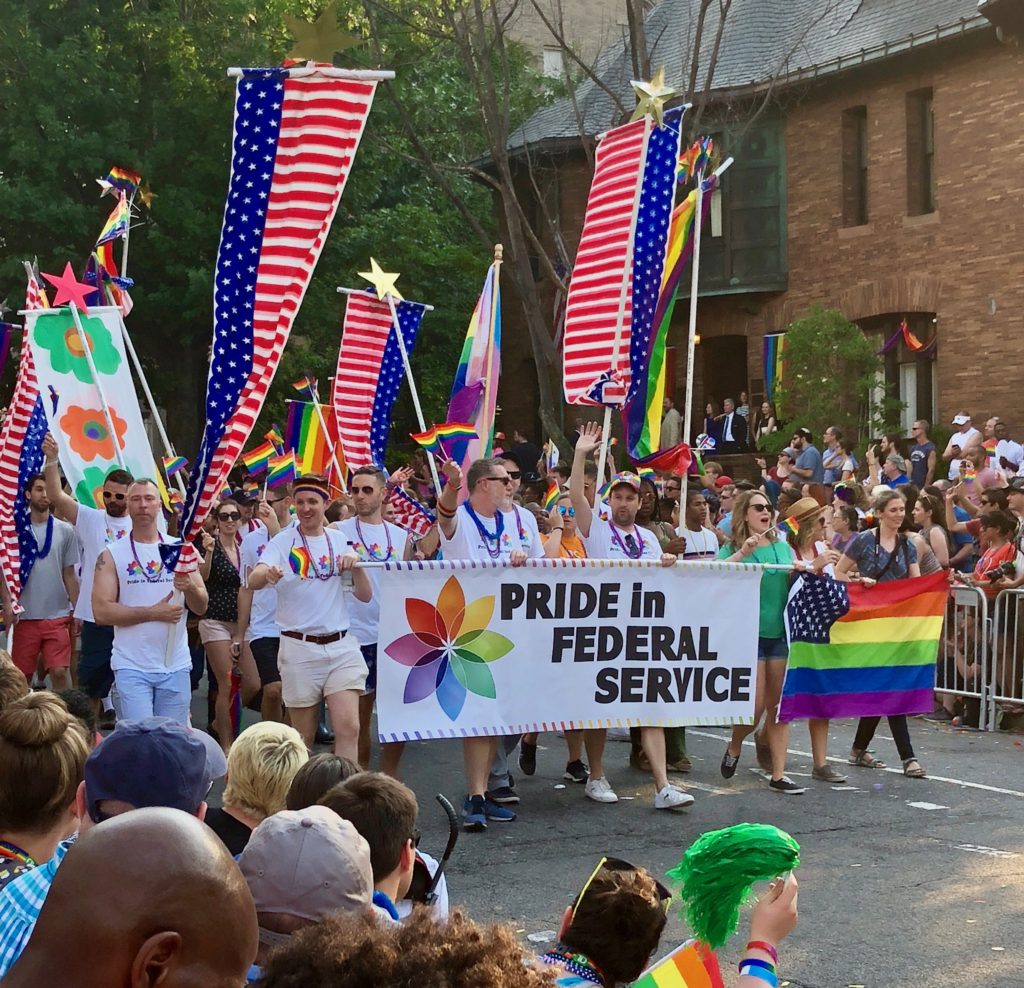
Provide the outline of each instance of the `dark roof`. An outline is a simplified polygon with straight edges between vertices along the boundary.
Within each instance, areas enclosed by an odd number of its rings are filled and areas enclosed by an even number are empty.
[[[825,76],[862,64],[886,58],[960,34],[992,27],[978,8],[978,0],[734,0],[723,34],[711,90],[724,93],[763,89],[772,81],[787,83]],[[579,138],[578,115],[585,133],[592,136],[617,123],[618,111],[610,95],[589,79],[578,86],[575,106],[565,97],[534,113],[510,139],[511,149],[547,141]],[[689,66],[700,0],[664,0],[649,12],[645,24],[652,67],[665,66],[668,84],[680,85]],[[632,72],[625,36],[609,45],[597,59],[596,74],[627,108],[636,105],[629,84]],[[698,86],[701,90],[718,23],[718,4],[711,4],[704,27]]]

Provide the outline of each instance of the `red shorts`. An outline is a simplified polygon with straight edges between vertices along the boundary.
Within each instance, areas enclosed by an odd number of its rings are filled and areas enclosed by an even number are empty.
[[[12,657],[14,663],[30,681],[34,675],[38,656],[42,653],[44,668],[48,671],[57,668],[65,668],[70,665],[71,643],[69,628],[69,618],[63,618],[40,620],[19,620],[15,626],[13,638]]]

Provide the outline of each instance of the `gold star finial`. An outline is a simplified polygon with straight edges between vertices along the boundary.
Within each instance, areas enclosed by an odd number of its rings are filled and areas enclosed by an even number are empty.
[[[642,118],[649,113],[659,127],[663,125],[663,117],[664,103],[676,95],[676,91],[665,83],[665,71],[663,65],[659,69],[651,81],[633,80],[630,84],[636,93],[638,104],[630,120],[634,121]]]
[[[337,3],[332,1],[314,22],[309,23],[290,15],[284,15],[285,23],[294,40],[293,46],[287,56],[292,59],[303,59],[318,62],[332,63],[335,53],[362,44],[361,39],[338,29]]]
[[[383,271],[375,259],[371,257],[371,270],[367,272],[358,272],[359,276],[369,281],[373,285],[379,300],[383,300],[389,295],[396,300],[402,300],[402,296],[396,288],[395,283],[400,275],[399,273],[391,273]]]

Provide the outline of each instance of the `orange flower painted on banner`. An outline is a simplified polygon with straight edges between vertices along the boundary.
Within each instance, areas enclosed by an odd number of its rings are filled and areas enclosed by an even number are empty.
[[[416,598],[406,598],[406,616],[411,633],[398,638],[384,649],[392,659],[410,668],[404,692],[404,704],[416,703],[435,693],[442,709],[452,721],[458,719],[469,691],[481,697],[496,698],[496,689],[488,664],[508,654],[515,647],[507,637],[486,629],[494,613],[495,595],[486,595],[467,604],[459,580],[454,575],[446,581],[439,594],[436,605]]]
[[[60,425],[73,452],[87,463],[97,459],[110,461],[116,459],[114,443],[109,431],[102,409],[70,405],[60,420]],[[116,434],[118,448],[124,449],[127,424],[111,407],[110,413]]]

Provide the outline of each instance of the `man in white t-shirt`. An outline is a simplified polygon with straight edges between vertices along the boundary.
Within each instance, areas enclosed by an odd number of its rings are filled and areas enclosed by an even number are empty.
[[[277,592],[271,585],[254,592],[247,584],[248,577],[259,563],[270,539],[284,529],[296,523],[291,516],[292,494],[287,486],[269,492],[268,502],[272,512],[265,516],[266,524],[256,527],[244,537],[239,548],[242,582],[238,595],[237,639],[232,643],[232,653],[239,654],[245,647],[250,650],[259,675],[262,692],[260,710],[262,720],[280,722],[284,720],[281,679],[278,661],[280,630],[276,622]]]
[[[394,524],[383,520],[382,515],[388,480],[384,472],[370,465],[353,471],[350,488],[355,515],[336,523],[336,527],[362,562],[383,562],[409,559],[413,545],[405,530]],[[350,612],[350,631],[359,645],[368,670],[365,690],[359,701],[359,764],[365,769],[369,769],[371,748],[370,730],[375,700],[377,677],[377,650],[380,603],[378,594],[379,570],[367,570],[373,589],[373,596],[368,603],[352,601]],[[396,777],[405,742],[382,743],[380,756],[381,772]]]
[[[75,527],[81,554],[80,590],[73,617],[81,623],[81,644],[78,666],[79,687],[93,700],[97,713],[103,699],[109,694],[114,681],[111,663],[114,629],[94,620],[92,605],[93,575],[99,555],[105,547],[125,537],[131,529],[131,521],[128,515],[127,491],[134,478],[126,470],[116,469],[109,472],[102,488],[103,510],[79,502],[63,491],[58,468],[58,445],[50,433],[44,437],[42,448],[45,456],[44,473],[47,495],[53,511]]]
[[[949,463],[948,477],[955,482],[960,480],[960,461],[963,454],[973,447],[982,445],[982,435],[972,424],[971,415],[961,410],[952,418],[952,424],[959,430],[951,436],[941,457]]]
[[[634,524],[640,505],[640,477],[631,473],[618,473],[612,479],[607,496],[610,519],[604,520],[595,516],[592,504],[587,499],[584,492],[584,466],[587,456],[602,445],[602,428],[596,423],[587,423],[583,427],[575,448],[570,483],[570,495],[576,515],[577,528],[590,559],[607,559],[660,560],[663,566],[674,566],[677,556],[662,553],[658,540],[652,532]],[[657,789],[654,806],[659,809],[682,809],[694,803],[693,796],[668,783],[664,729],[658,727],[643,727],[642,744],[649,761]],[[587,785],[591,787],[597,777],[598,769],[591,763],[591,778]],[[610,787],[601,772],[602,789]]]
[[[19,602],[22,609],[16,617],[10,609],[4,614],[8,628],[18,626],[10,649],[13,661],[31,684],[40,655],[55,691],[67,690],[72,684],[69,670],[72,644],[69,625],[70,614],[78,598],[79,584],[76,568],[79,556],[76,536],[71,525],[52,516],[43,474],[34,474],[28,478],[23,494],[28,504],[32,535],[36,544],[36,554],[28,576],[22,559],[22,589]]]
[[[682,525],[677,530],[677,535],[683,543],[678,554],[686,561],[693,561],[705,559],[715,559],[720,545],[718,537],[713,529],[707,527],[708,507],[704,492],[698,488],[688,487],[686,508]]]
[[[325,479],[311,474],[298,477],[293,488],[298,525],[284,530],[270,540],[259,563],[248,576],[248,587],[255,592],[269,585],[277,588],[276,620],[281,636],[278,658],[282,682],[282,695],[293,725],[311,749],[314,744],[320,701],[325,699],[335,735],[335,754],[355,760],[358,755],[359,697],[366,683],[367,667],[354,637],[349,635],[350,622],[344,584],[350,575],[355,599],[368,603],[373,593],[366,570],[355,568],[359,557],[347,546],[341,533],[325,527],[325,511],[332,497]]]
[[[191,656],[187,640],[185,607],[174,599],[176,591],[182,593],[188,609],[201,618],[209,604],[206,587],[197,569],[185,574],[166,564],[167,550],[181,541],[167,539],[157,527],[162,511],[162,497],[154,480],[141,479],[128,486],[128,510],[132,526],[127,538],[113,541],[100,553],[95,566],[91,604],[97,622],[115,628],[111,664],[121,704],[121,717],[126,720],[140,720],[154,716],[165,716],[187,726],[191,695]]]
[[[459,506],[458,499],[462,484],[462,472],[456,461],[448,461],[443,467],[446,483],[438,499],[437,512],[443,559],[493,561],[518,566],[525,564],[528,554],[515,524],[506,525],[506,515],[502,512],[513,482],[502,460],[479,459],[471,463],[465,482],[470,496]],[[497,749],[497,737],[467,737],[463,742],[467,789],[462,811],[464,829],[472,833],[486,830],[488,821],[507,823],[516,819],[515,812],[487,798],[488,773]]]

